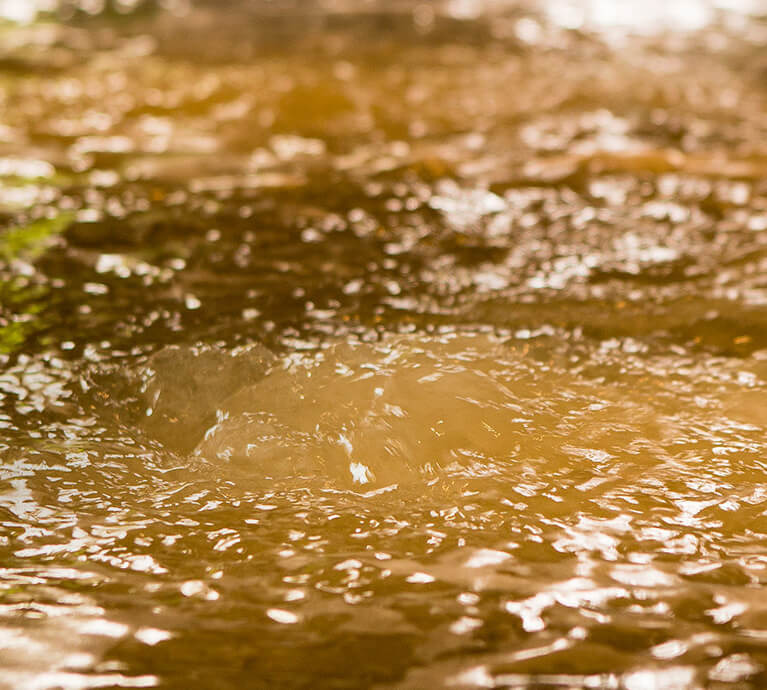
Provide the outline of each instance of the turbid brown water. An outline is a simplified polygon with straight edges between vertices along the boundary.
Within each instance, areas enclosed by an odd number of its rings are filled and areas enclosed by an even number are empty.
[[[0,0],[0,678],[0,687],[23,690],[129,687],[194,688],[614,688],[623,690],[764,687],[767,683],[767,436],[767,106],[764,6],[745,0],[657,2],[454,0],[424,3]]]

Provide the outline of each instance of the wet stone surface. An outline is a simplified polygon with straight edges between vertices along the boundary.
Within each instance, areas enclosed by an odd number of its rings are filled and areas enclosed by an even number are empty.
[[[622,3],[553,0],[354,3],[179,0],[0,2],[0,688],[211,688],[761,688],[767,683],[765,460],[767,452],[767,106],[764,7],[749,0]]]

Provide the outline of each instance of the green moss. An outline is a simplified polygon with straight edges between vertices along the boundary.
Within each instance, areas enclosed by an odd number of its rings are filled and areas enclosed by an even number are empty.
[[[9,262],[15,259],[33,260],[41,256],[50,245],[52,239],[66,229],[73,219],[73,213],[62,213],[53,218],[35,221],[24,225],[12,226],[0,232],[0,260]]]
[[[13,322],[8,325],[0,329],[0,353],[5,354],[11,354],[21,347],[30,333],[36,330],[33,322]]]

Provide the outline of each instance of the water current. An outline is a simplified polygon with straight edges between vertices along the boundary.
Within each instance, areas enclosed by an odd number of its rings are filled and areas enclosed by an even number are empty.
[[[767,220],[767,7],[755,0],[437,0],[430,2],[360,0],[0,0],[0,688],[25,690],[137,687],[228,689],[610,688],[620,690],[767,687]]]

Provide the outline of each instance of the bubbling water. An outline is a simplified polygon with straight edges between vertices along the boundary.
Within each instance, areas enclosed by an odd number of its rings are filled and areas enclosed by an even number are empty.
[[[210,347],[168,348],[153,356],[137,376],[143,408],[137,419],[144,432],[196,466],[228,467],[253,479],[312,478],[338,486],[361,489],[459,478],[506,477],[545,465],[549,473],[580,472],[589,467],[627,475],[658,471],[667,473],[701,443],[712,446],[704,431],[707,423],[751,435],[763,426],[765,411],[762,399],[763,362],[755,357],[750,371],[728,371],[727,367],[709,374],[665,355],[634,360],[621,349],[616,353],[608,345],[583,360],[576,354],[542,343],[533,348],[523,341],[477,333],[387,335],[376,343],[338,343],[314,352],[277,358],[259,345],[227,351]]]
[[[363,343],[336,345],[316,355],[285,363],[260,381],[242,389],[218,407],[219,422],[208,430],[194,454],[212,461],[226,461],[246,465],[261,473],[322,473],[358,485],[394,483],[419,477],[429,479],[445,471],[484,467],[488,471],[499,463],[510,462],[526,437],[534,382],[529,363],[510,355],[501,342],[488,337],[451,335],[442,337],[390,337],[375,345]]]

